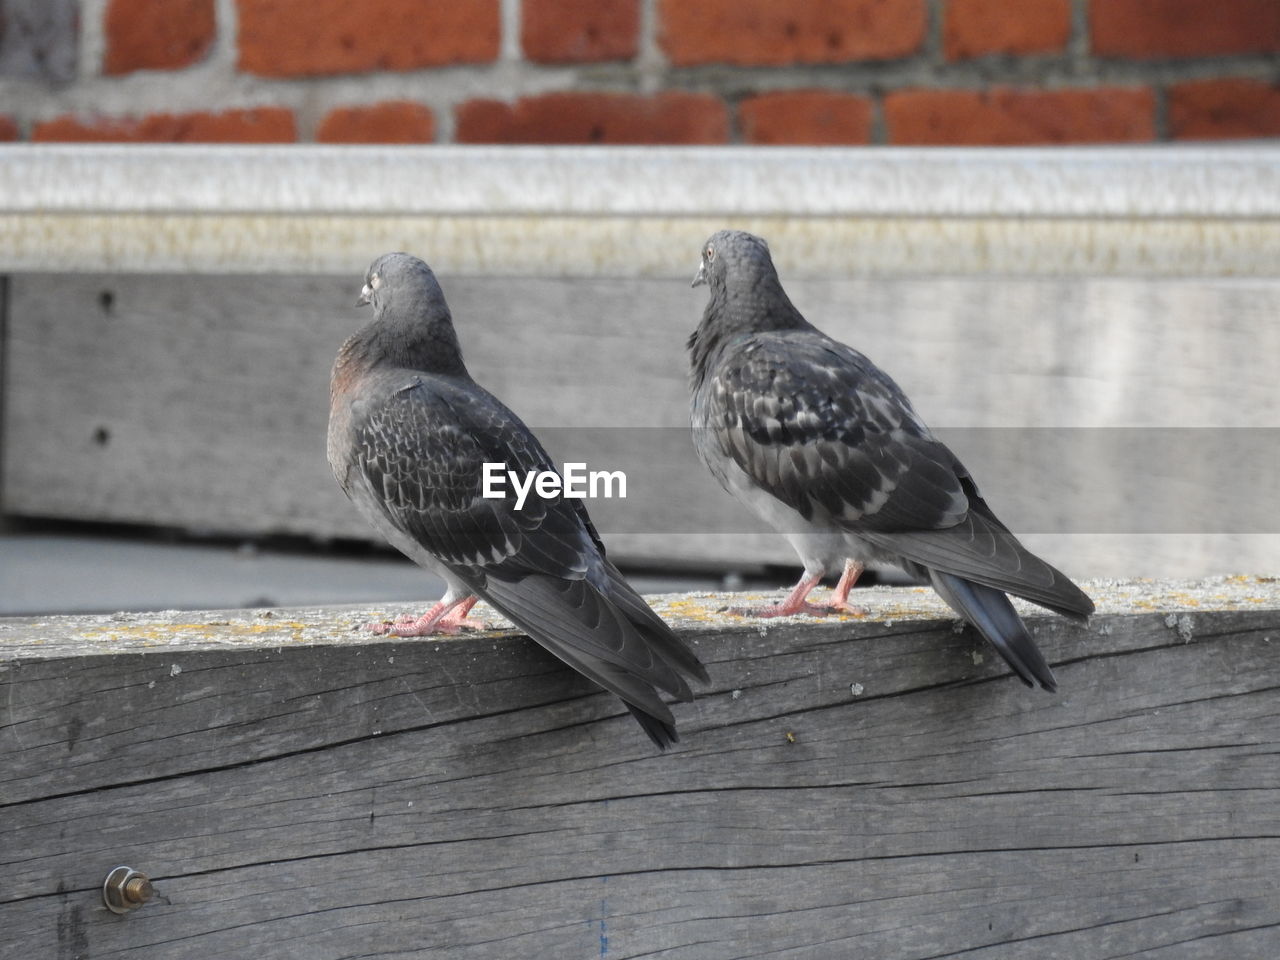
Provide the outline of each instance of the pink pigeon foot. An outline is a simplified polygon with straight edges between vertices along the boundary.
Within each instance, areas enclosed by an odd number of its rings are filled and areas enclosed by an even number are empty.
[[[759,607],[729,607],[726,612],[734,615],[759,618],[771,618],[794,615],[803,613],[815,616],[824,616],[831,612],[828,608],[807,602],[806,598],[808,594],[821,580],[821,574],[810,577],[804,576],[791,591],[786,598],[778,603]]]
[[[807,596],[821,580],[821,575],[809,577],[804,575],[786,598],[778,603],[755,608],[745,607],[731,607],[726,611],[734,615],[767,618],[805,614],[813,616],[826,616],[832,614],[843,614],[862,617],[869,611],[848,602],[848,594],[864,569],[863,565],[851,560],[846,560],[843,572],[830,601],[825,604],[815,604],[807,601]]]
[[[487,629],[487,624],[483,621],[469,618],[465,616],[479,599],[473,595],[448,603],[440,601],[421,617],[403,616],[393,623],[375,622],[367,624],[366,628],[376,634],[403,637],[415,637],[439,634],[452,635],[464,629]]]
[[[439,632],[452,633],[462,630],[489,630],[489,624],[484,620],[467,617],[468,613],[478,600],[478,596],[472,596],[450,612],[436,625]]]
[[[831,598],[825,606],[826,612],[841,613],[860,617],[868,615],[868,610],[848,602],[848,596],[851,589],[855,584],[865,568],[863,564],[850,560],[846,560],[842,575],[833,593]]]

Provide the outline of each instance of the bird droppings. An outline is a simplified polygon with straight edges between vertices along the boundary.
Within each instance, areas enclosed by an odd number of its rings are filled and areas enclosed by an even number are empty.
[[[742,695],[742,689],[734,689],[731,694],[731,699],[736,700],[740,699]]]
[[[785,735],[786,741],[790,744],[794,744],[797,740],[796,735],[791,731],[787,731]]]
[[[1190,642],[1193,638],[1194,633],[1193,628],[1193,623],[1190,616],[1185,614],[1180,616],[1171,612],[1166,616],[1164,621],[1166,626],[1177,631],[1178,635],[1182,639],[1184,643]]]
[[[975,649],[970,651],[970,655],[973,665],[977,666],[983,664],[985,660],[985,655],[979,650]]]
[[[180,665],[175,663],[171,665],[170,674],[171,677],[176,677],[183,671]]]
[[[857,697],[861,695],[864,691],[864,686],[860,683],[855,682],[850,685],[850,692],[852,696]]]

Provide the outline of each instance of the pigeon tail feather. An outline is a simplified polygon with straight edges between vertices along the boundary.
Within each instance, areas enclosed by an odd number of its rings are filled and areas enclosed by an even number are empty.
[[[1029,687],[1040,686],[1049,691],[1056,691],[1057,683],[1052,671],[1031,638],[1023,622],[1004,593],[991,587],[936,570],[930,570],[929,574],[933,587],[945,601],[975,627],[996,649],[1021,680]]]
[[[647,639],[660,656],[673,666],[690,674],[703,683],[710,683],[710,678],[706,668],[690,649],[625,580],[620,571],[608,563],[608,597],[626,616],[637,630]]]
[[[662,751],[679,742],[678,732],[673,724],[647,713],[635,705],[623,701],[625,705],[657,748]]]

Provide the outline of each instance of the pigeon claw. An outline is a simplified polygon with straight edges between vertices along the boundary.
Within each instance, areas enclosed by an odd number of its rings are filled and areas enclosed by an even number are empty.
[[[434,632],[452,635],[461,632],[484,631],[490,629],[490,625],[484,620],[467,617],[456,620],[445,619],[436,624]]]
[[[418,637],[436,635],[453,635],[465,630],[489,630],[488,624],[481,620],[470,618],[466,615],[478,600],[474,595],[447,604],[443,601],[437,603],[425,614],[419,617],[408,615],[401,616],[395,621],[376,621],[365,625],[367,629],[376,634],[403,637]]]
[[[843,601],[833,601],[826,605],[827,612],[834,614],[851,616],[860,618],[868,615],[870,611],[866,608],[857,606]]]
[[[400,637],[422,637],[436,635],[455,635],[465,631],[483,631],[491,628],[485,621],[467,617],[454,620],[445,618],[439,619],[432,623],[430,616],[417,618],[412,617],[402,618],[394,622],[385,621],[366,623],[365,629],[377,635],[390,635]]]

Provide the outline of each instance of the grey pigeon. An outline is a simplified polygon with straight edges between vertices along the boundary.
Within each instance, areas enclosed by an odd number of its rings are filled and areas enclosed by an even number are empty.
[[[801,579],[782,603],[744,612],[759,616],[861,612],[848,603],[848,594],[867,562],[893,563],[932,588],[992,644],[1024,683],[1056,690],[1055,678],[1006,594],[1019,596],[1068,617],[1083,618],[1094,612],[1091,600],[1063,574],[1028,551],[994,515],[967,469],[928,429],[897,384],[863,354],[829,337],[805,320],[783,290],[764,239],[739,231],[720,231],[707,241],[693,286],[708,285],[710,298],[700,324],[688,341],[691,358],[691,420],[698,453],[723,487],[786,535],[805,566]],[[808,592],[843,563],[843,572],[829,606],[808,603]]]
[[[678,740],[673,715],[654,688],[686,701],[693,697],[681,671],[705,682],[708,674],[696,657],[624,579],[609,559],[580,499],[530,497],[516,510],[515,497],[483,498],[483,463],[500,463],[520,473],[555,470],[545,450],[520,419],[468,375],[442,289],[427,264],[405,253],[388,253],[371,264],[359,302],[373,305],[376,317],[341,347],[332,371],[328,458],[339,484],[371,525],[397,549],[447,582],[446,595],[421,619],[370,625],[377,632],[411,637],[458,630],[480,597],[561,660],[622,699],[656,745],[662,749]]]

